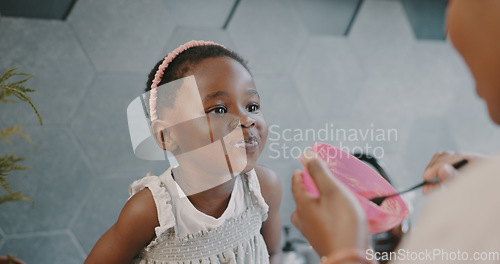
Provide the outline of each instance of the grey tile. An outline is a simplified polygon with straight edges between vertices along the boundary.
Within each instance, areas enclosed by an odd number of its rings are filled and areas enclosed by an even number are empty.
[[[196,29],[181,27],[177,27],[174,32],[172,36],[169,40],[167,47],[163,56],[166,56],[170,52],[175,49],[179,46],[191,40],[200,40],[213,41],[223,45],[229,49],[234,50],[234,45],[228,36],[227,32],[219,29]]]
[[[406,150],[403,155],[406,167],[419,179],[421,179],[421,175],[434,154],[440,151],[453,150],[457,149],[457,145],[454,139],[450,136],[452,131],[445,117],[435,115],[431,117],[415,119],[411,128],[411,133],[406,146]]]
[[[9,238],[0,250],[0,255],[10,254],[15,256],[27,263],[48,263],[61,264],[82,263],[84,260],[73,241],[68,234],[60,232],[53,234],[28,236],[15,238]]]
[[[95,80],[79,106],[73,122],[71,125],[71,130],[76,136],[83,149],[97,171],[99,176],[109,172],[120,172],[132,170],[144,175],[151,170],[158,174],[167,164],[163,161],[144,161],[135,157],[131,143],[127,118],[127,108],[131,101],[143,93],[147,76],[139,74],[109,73],[97,75]]]
[[[86,193],[94,176],[69,131],[63,127],[54,127],[44,126],[43,128],[35,127],[25,128],[25,132],[32,138],[36,148],[28,144],[24,139],[12,138],[13,146],[2,143],[7,153],[15,152],[17,156],[28,158],[20,164],[30,168],[23,171],[13,171],[10,175],[9,180],[14,191],[23,190],[34,202],[34,208],[30,203],[22,202],[14,202],[2,204],[2,213],[0,217],[0,225],[7,234],[12,234],[38,231],[57,230],[67,228],[69,222]]]
[[[334,35],[341,36],[345,35],[357,8],[361,1],[362,0],[315,0],[311,1],[301,0],[296,0],[294,3],[298,10],[308,29],[309,33],[313,34],[328,35]]]
[[[459,151],[470,152],[474,152],[486,154],[496,154],[500,153],[500,142],[496,139],[500,138],[500,127],[492,122],[489,116],[486,104],[483,100],[478,97],[475,91],[473,82],[472,80],[454,88],[454,99],[447,115],[447,119],[453,132],[453,138],[457,141]]]
[[[412,122],[420,113],[425,106],[425,100],[423,101],[410,95],[412,92],[406,82],[390,78],[369,78],[362,88],[359,97],[353,102],[352,113],[350,121],[360,123],[354,126],[354,128],[358,127],[374,129],[376,135],[379,135],[378,128],[388,136],[382,138],[384,140],[371,140],[366,143],[373,144],[373,148],[378,147],[383,148],[385,154],[390,153],[400,153],[405,151],[405,145],[410,134]]]
[[[217,0],[211,1],[189,0],[180,1],[172,0],[163,0],[173,20],[176,24],[187,27],[208,28],[213,28],[222,29],[223,26],[232,9],[235,2],[234,0]]]
[[[133,181],[143,177],[130,173],[125,173],[125,178],[122,174],[117,178],[118,175],[109,175],[116,178],[98,179],[88,198],[79,214],[75,216],[76,220],[71,229],[84,249],[85,253],[89,253],[96,242],[116,221],[122,208],[125,204],[128,198],[128,187]]]
[[[299,124],[287,126],[275,125],[269,126],[269,133],[265,148],[259,158],[259,162],[273,167],[273,163],[288,160],[297,160],[305,150],[307,150],[315,141],[311,139],[310,132],[306,131],[318,131],[314,127],[300,122]]]
[[[351,110],[352,102],[358,97],[359,91],[364,82],[364,73],[352,51],[348,41],[346,39],[337,37],[311,37],[308,42],[304,50],[299,56],[299,61],[294,70],[293,77],[300,95],[303,99],[306,107],[311,115],[313,120],[329,120],[334,117],[342,117],[348,115]]]
[[[304,41],[307,35],[307,31],[295,9],[289,3],[288,5],[281,2],[256,0],[257,1],[242,1],[236,11],[228,27],[228,31],[236,46],[236,51],[249,61],[252,72],[256,75],[276,76],[290,73],[293,65],[298,61],[296,56],[303,46]]]
[[[261,97],[261,108],[267,121],[268,125],[278,125],[286,127],[293,127],[293,125],[306,123],[310,118],[310,114],[308,113],[303,101],[297,90],[293,81],[288,78],[278,78],[256,77],[254,81]]]
[[[446,42],[430,41],[418,41],[411,49],[411,55],[406,62],[399,79],[402,80],[406,89],[406,94],[411,100],[409,102],[418,113],[430,115],[434,114],[444,114],[449,108],[453,100],[453,95],[456,89],[465,83],[470,83],[471,78],[465,64],[455,51],[451,45]]]
[[[29,94],[35,105],[39,110],[45,124],[65,124],[74,112],[75,106],[85,92],[93,77],[93,70],[83,51],[74,37],[71,31],[65,23],[58,21],[47,21],[30,19],[10,18],[3,17],[0,23],[0,34],[9,37],[0,42],[0,52],[2,59],[0,63],[0,71],[2,72],[19,65],[23,66],[20,71],[28,73],[35,73],[34,77],[24,85],[29,88],[37,89],[37,92]],[[7,124],[37,124],[38,120],[34,112],[28,104],[23,102],[15,104],[0,104],[0,118]]]
[[[81,42],[84,49],[87,53],[98,71],[129,71],[147,73],[164,52],[164,49],[174,27],[174,23],[170,18],[170,14],[161,0],[129,1],[116,0],[112,1],[86,0],[78,0],[69,17],[68,22]]]
[[[391,77],[398,76],[401,69],[404,68],[404,63],[408,55],[408,52],[414,41],[412,30],[402,6],[399,1],[364,1],[350,31],[348,38],[354,47],[355,51],[367,73],[371,76],[382,76]]]
[[[316,140],[310,140],[309,146],[316,142],[324,142],[335,146],[348,153],[363,153],[370,154],[378,158],[382,158],[391,153],[400,153],[404,148],[405,140],[408,136],[408,131],[406,123],[392,122],[383,122],[385,120],[369,119],[354,115],[354,116],[343,118],[331,118],[330,120],[316,123],[310,126],[316,130]]]
[[[261,98],[261,108],[266,119],[269,129],[266,146],[260,157],[260,161],[268,163],[270,166],[274,161],[291,158],[300,154],[305,147],[309,145],[309,142],[303,142],[292,138],[293,131],[298,129],[302,131],[309,127],[310,117],[302,99],[299,95],[293,82],[288,78],[276,78],[258,77],[254,79]]]
[[[8,0],[0,2],[0,9],[5,16],[22,17],[34,18],[51,19],[58,19],[63,20],[66,16],[70,10],[71,6],[75,0],[51,0],[40,2],[42,1],[18,0]]]
[[[447,0],[402,0],[403,5],[414,32],[417,39],[422,39],[445,40],[445,17],[447,2]]]

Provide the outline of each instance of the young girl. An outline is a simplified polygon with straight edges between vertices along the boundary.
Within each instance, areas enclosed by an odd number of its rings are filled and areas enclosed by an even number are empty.
[[[201,41],[190,41],[170,53],[164,60],[159,62],[150,74],[146,91],[150,93],[145,103],[149,106],[153,135],[159,147],[174,154],[180,166],[170,168],[160,176],[148,176],[130,185],[130,196],[117,221],[98,241],[84,263],[281,263],[280,231],[281,225],[279,210],[281,199],[281,189],[278,178],[273,171],[255,164],[264,147],[267,136],[267,126],[260,108],[260,98],[250,73],[244,61],[236,54],[217,43]],[[227,164],[226,174],[221,164]]]

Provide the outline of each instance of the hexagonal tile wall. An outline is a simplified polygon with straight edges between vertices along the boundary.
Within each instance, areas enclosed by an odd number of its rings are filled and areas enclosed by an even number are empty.
[[[410,51],[411,56],[406,61],[399,78],[406,87],[405,91],[408,103],[421,114],[429,115],[439,113],[445,113],[452,103],[454,91],[463,84],[470,84],[472,78],[468,70],[462,60],[453,48],[447,42],[440,42],[420,41],[415,43]],[[425,101],[425,105],[421,104]]]
[[[169,40],[164,56],[175,49],[179,46],[191,40],[200,40],[213,41],[223,45],[227,48],[236,52],[234,43],[232,41],[229,37],[227,31],[222,30],[218,29],[195,29],[189,28],[177,27]]]
[[[81,244],[86,254],[90,252],[96,242],[117,220],[120,212],[129,197],[127,191],[129,186],[134,180],[138,180],[142,177],[132,173],[106,174],[107,178],[99,179],[95,182],[95,186],[90,190],[90,194],[82,209],[75,217],[75,221],[71,228],[76,237]]]
[[[291,157],[292,147],[295,153],[310,145],[310,143],[292,139],[292,131],[296,129],[305,129],[310,127],[310,122],[311,116],[308,111],[303,100],[300,96],[293,81],[289,78],[284,78],[256,77],[255,82],[261,98],[261,108],[268,125],[268,135],[265,148],[258,161],[271,166],[273,162]]]
[[[445,40],[445,15],[448,2],[447,0],[401,0],[415,35],[417,39]]]
[[[0,43],[1,58],[0,63],[0,71],[2,72],[19,65],[23,66],[18,72],[35,73],[34,77],[24,84],[27,88],[37,89],[36,93],[28,93],[39,110],[45,124],[66,124],[74,112],[77,104],[87,89],[92,80],[94,72],[90,62],[66,23],[59,21],[12,18],[3,17],[0,23],[0,35],[5,36]],[[1,103],[0,108],[0,117],[4,123],[9,125],[16,124],[38,124],[38,119],[28,103],[9,104]]]
[[[24,130],[30,136],[36,147],[31,146],[22,138],[12,138],[13,145],[4,147],[7,153],[15,152],[17,156],[28,158],[21,164],[30,167],[26,170],[20,171],[13,171],[8,178],[13,190],[23,190],[34,202],[34,206],[27,202],[7,203],[2,205],[2,214],[0,214],[0,225],[7,235],[32,232],[59,230],[67,228],[71,219],[87,193],[94,175],[88,164],[81,155],[80,148],[66,127],[29,127]]]
[[[433,116],[431,117],[422,117],[414,119],[413,123],[411,126],[411,133],[408,139],[406,151],[403,155],[405,156],[405,164],[407,168],[415,174],[414,177],[421,178],[421,175],[434,154],[441,151],[448,150],[457,150],[456,140],[452,137],[450,137],[451,133],[449,124],[441,118],[437,116]]]
[[[359,58],[362,66],[366,71],[366,73],[372,76],[383,76],[391,78],[399,75],[400,69],[404,67],[404,63],[408,56],[408,53],[415,41],[411,27],[409,23],[402,5],[399,1],[364,1],[354,22],[348,36],[356,54]]]
[[[308,42],[304,49],[299,55],[299,59],[294,71],[293,76],[298,90],[306,105],[305,106],[313,118],[324,120],[329,120],[335,117],[344,116],[349,113],[353,101],[358,97],[360,88],[365,81],[364,72],[359,63],[357,58],[353,53],[347,40],[339,37],[310,37]],[[339,111],[336,109],[344,109],[345,111]]]
[[[127,107],[135,98],[143,94],[146,84],[147,76],[142,74],[120,73],[110,73],[106,74],[98,74],[94,82],[79,107],[71,125],[71,129],[82,146],[83,149],[95,168],[99,176],[105,173],[134,171],[143,176],[150,170],[156,173],[160,173],[169,165],[162,161],[144,161],[137,158],[134,154],[131,143],[127,115]]]
[[[8,0],[0,2],[0,9],[5,16],[14,17],[32,18],[47,19],[55,19],[64,20],[70,11],[72,6],[76,0],[51,0],[40,2],[42,1],[25,1]]]
[[[81,42],[82,46],[87,53],[98,71],[130,71],[146,73],[163,54],[166,43],[174,27],[174,23],[170,18],[170,14],[161,0],[128,1],[117,0],[111,1],[89,0],[78,0],[68,18],[68,22]]]
[[[307,35],[307,31],[302,21],[298,16],[292,5],[276,1],[270,1],[256,0],[254,1],[242,1],[238,7],[228,27],[228,31],[236,46],[236,52],[240,53],[249,63],[252,72],[256,75],[279,76],[285,74],[289,74],[293,66],[297,61],[297,55],[301,50]]]
[[[254,81],[261,98],[261,106],[268,125],[277,125],[290,128],[298,125],[299,124],[305,124],[311,118],[311,114],[309,112],[294,83],[290,78],[286,77],[279,78],[265,77],[256,77]],[[282,104],[277,102],[286,102],[286,104]]]
[[[486,104],[476,93],[472,80],[454,88],[453,94],[454,96],[450,107],[446,113],[447,119],[453,132],[450,136],[454,138],[457,143],[459,149],[486,154],[497,154],[500,147],[500,142],[497,140],[487,140],[490,139],[500,138],[500,130],[498,126],[492,122],[489,116]]]
[[[216,0],[208,1],[186,0],[181,1],[173,0],[163,0],[164,3],[176,24],[183,27],[194,28],[205,28],[222,29],[235,3],[235,0]]]
[[[306,25],[310,34],[317,35],[328,35],[343,36],[347,34],[351,24],[355,17],[358,9],[361,4],[362,0],[294,0],[293,3],[300,14]]]
[[[360,94],[353,104],[352,111],[352,115],[347,122],[353,124],[353,128],[363,128],[374,129],[376,135],[380,129],[388,135],[381,140],[368,140],[373,148],[378,147],[383,148],[383,156],[389,153],[400,153],[405,151],[405,144],[410,132],[411,121],[419,114],[419,108],[414,108],[412,102],[413,97],[407,96],[407,84],[395,78],[368,78],[364,85],[360,90]],[[423,108],[425,105],[419,105]]]
[[[28,236],[21,236],[9,238],[0,250],[0,255],[10,254],[15,256],[26,263],[56,263],[75,264],[82,263],[85,257],[79,249],[74,240],[69,232],[61,231],[59,232],[55,232],[39,234],[35,234]]]

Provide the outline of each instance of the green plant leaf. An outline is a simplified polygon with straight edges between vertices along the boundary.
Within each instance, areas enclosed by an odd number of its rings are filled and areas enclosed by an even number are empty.
[[[6,202],[21,201],[28,202],[32,203],[33,206],[34,202],[25,195],[23,195],[23,191],[17,191],[19,192],[14,192],[1,196],[0,197],[0,204],[2,204]]]
[[[40,125],[42,125],[42,119],[37,109],[34,105],[31,99],[27,94],[28,93],[37,91],[35,89],[31,89],[23,86],[23,84],[34,76],[33,74],[29,74],[15,71],[21,67],[19,66],[7,71],[0,76],[0,102],[13,103],[17,103],[17,101],[10,97],[14,96],[21,101],[28,102],[35,112],[38,118]],[[24,170],[29,167],[19,165],[19,163],[27,158],[21,157],[16,157],[14,153],[10,154],[6,153],[4,156],[0,156],[0,187],[4,189],[7,194],[0,196],[0,204],[12,201],[24,201],[33,203],[33,201],[23,194],[23,191],[13,191],[9,183],[8,184],[9,172],[16,170]],[[11,136],[19,136],[25,138],[32,146],[33,143],[28,135],[22,131],[23,127],[15,125],[13,126],[1,129],[0,134],[0,139],[10,144],[12,144],[9,138]],[[26,77],[7,83],[10,78],[15,76],[24,76]],[[10,255],[8,260],[12,261],[12,257]]]
[[[40,125],[43,125],[41,117],[37,109],[34,105],[31,99],[26,93],[37,91],[34,89],[27,88],[20,84],[22,84],[32,78],[35,74],[32,74],[14,72],[21,67],[19,66],[9,70],[3,74],[0,78],[0,102],[5,102],[9,103],[16,102],[8,97],[12,96],[12,95],[16,96],[19,100],[23,101],[28,102],[35,112],[38,118]],[[27,76],[27,77],[17,81],[9,83],[6,83],[7,80],[14,76]]]
[[[13,154],[6,154],[2,157],[0,157],[0,175],[13,170],[24,170],[28,168],[29,167],[18,165],[18,162],[22,161],[27,159],[24,157],[16,157],[14,152]]]
[[[0,185],[7,193],[6,195],[0,196],[0,204],[10,201],[21,201],[34,202],[27,197],[28,196],[23,195],[22,191],[14,192],[8,182],[8,175],[7,173],[13,170],[24,170],[29,168],[25,166],[21,166],[17,163],[26,159],[27,158],[21,157],[16,157],[14,153],[11,154],[7,154],[1,157],[0,158]]]
[[[22,91],[18,89],[2,85],[0,88],[13,91],[15,96],[19,98],[20,100],[28,102],[31,106],[35,112],[38,117],[40,125],[44,125],[42,123],[42,119],[37,109],[32,102],[30,97],[27,95]]]
[[[23,127],[21,126],[15,125],[15,126],[4,128],[0,131],[0,140],[3,140],[9,144],[13,144],[12,143],[8,137],[9,136],[19,136],[24,138],[33,146],[35,146],[28,135],[22,131]]]

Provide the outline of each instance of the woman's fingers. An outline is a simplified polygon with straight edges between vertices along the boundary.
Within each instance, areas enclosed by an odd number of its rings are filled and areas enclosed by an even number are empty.
[[[318,189],[320,196],[330,196],[338,190],[338,186],[335,184],[335,180],[332,176],[330,171],[324,161],[317,157],[316,156],[312,157],[305,155],[305,164],[308,171],[315,184]]]
[[[422,193],[425,194],[429,193],[437,187],[453,178],[457,175],[457,170],[452,165],[464,159],[468,160],[472,159],[470,155],[461,154],[452,152],[441,152],[434,155],[423,174],[422,178],[426,181],[430,181],[438,177],[440,182],[426,185],[422,189]]]
[[[307,199],[307,191],[302,181],[302,171],[301,171],[297,169],[297,170],[294,171],[292,178],[292,193],[296,202],[298,203],[304,201],[302,200]]]
[[[426,170],[423,175],[423,180],[428,181],[430,181],[438,177],[440,181],[445,181],[452,178],[456,175],[456,169],[453,168],[452,164],[448,163],[436,163],[436,164]]]

